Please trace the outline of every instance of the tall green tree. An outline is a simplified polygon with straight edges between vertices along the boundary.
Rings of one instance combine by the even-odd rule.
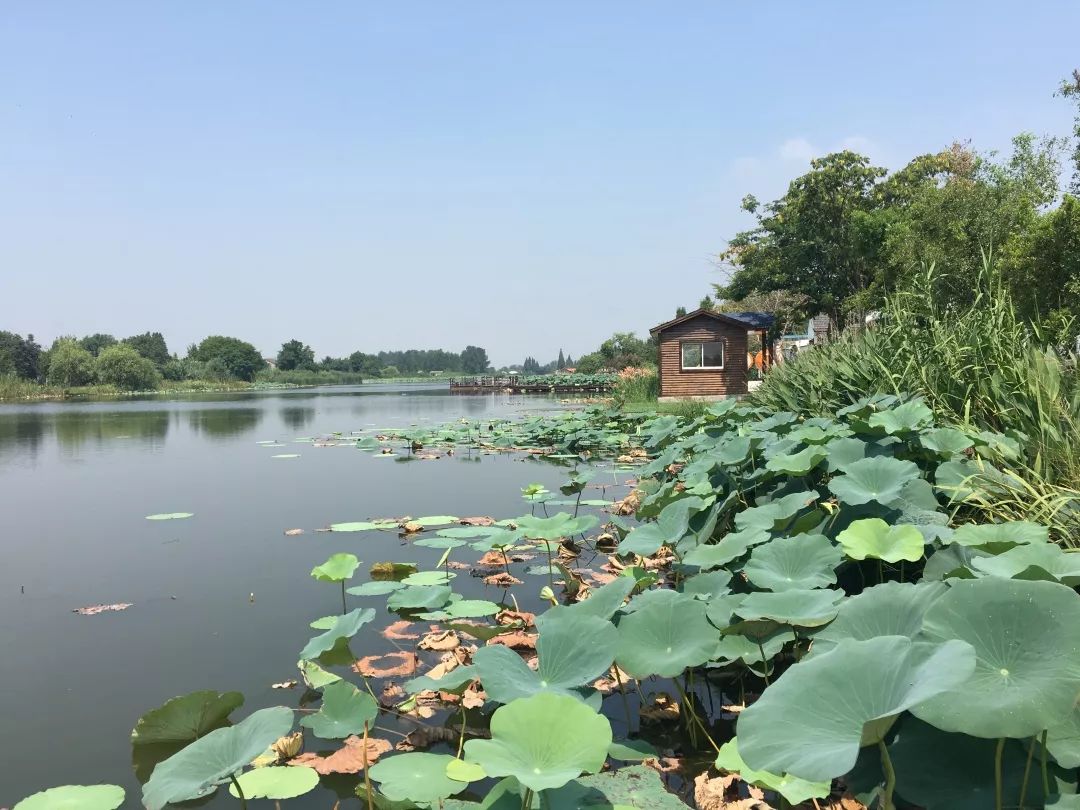
[[[49,384],[70,387],[87,385],[95,381],[96,375],[95,358],[73,339],[58,339],[49,350],[47,380]]]
[[[234,337],[222,336],[209,336],[188,351],[193,359],[204,362],[213,370],[237,379],[248,381],[252,380],[257,372],[265,367],[265,361],[253,345]]]
[[[12,332],[0,331],[0,376],[10,375],[29,380],[37,380],[41,375],[41,349],[34,339],[33,334],[28,334],[26,338]]]
[[[1057,93],[1065,98],[1074,102],[1076,106],[1072,137],[1073,141],[1071,156],[1073,167],[1073,172],[1070,190],[1075,195],[1080,196],[1080,70],[1073,70],[1071,77],[1063,80]]]
[[[566,361],[562,349],[560,348],[556,364],[556,369],[562,369],[566,367]]]
[[[315,368],[315,355],[310,346],[304,344],[298,340],[292,339],[283,344],[277,355],[277,367],[284,371],[300,369],[309,370]]]
[[[78,341],[80,345],[94,356],[97,357],[102,350],[117,343],[117,339],[112,334],[98,333],[83,337]]]
[[[143,356],[132,346],[124,343],[104,348],[95,360],[96,375],[99,382],[113,385],[122,390],[136,391],[143,390],[151,390],[157,387],[160,381],[160,375],[153,361]]]
[[[489,368],[490,364],[486,350],[480,347],[469,345],[461,352],[461,370],[466,373],[471,374],[482,374]]]
[[[165,340],[161,332],[147,332],[142,334],[124,338],[122,343],[132,346],[140,355],[152,361],[156,367],[160,368],[171,359]]]

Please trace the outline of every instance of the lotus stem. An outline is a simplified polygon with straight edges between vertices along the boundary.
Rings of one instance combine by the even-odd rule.
[[[456,758],[458,759],[462,759],[464,740],[466,729],[466,717],[464,704],[462,702],[461,711],[461,719],[462,719]]]
[[[1034,750],[1037,743],[1037,737],[1033,737],[1029,749],[1022,782],[1019,803],[1019,809],[1023,810],[1026,798],[1026,794],[1033,757]]]
[[[895,773],[887,747],[882,739],[878,743],[882,767],[885,777],[885,781],[884,792],[882,798],[882,810],[895,810],[895,806],[893,802],[893,795],[896,779]]]
[[[995,752],[994,767],[995,789],[995,810],[1003,810],[1002,766],[1002,756],[1005,742],[1005,738],[1003,737],[998,740]]]
[[[242,788],[236,778],[235,774],[230,774],[230,779],[237,792],[241,805],[242,810],[247,810],[247,802]]]
[[[578,490],[577,497],[575,502],[574,515],[575,519],[577,517],[582,493],[582,490]]]
[[[532,802],[533,793],[531,789],[526,788],[522,800],[522,810],[530,810]]]
[[[374,810],[373,793],[370,778],[368,771],[368,759],[367,755],[368,747],[368,723],[365,721],[363,732],[363,754],[364,776],[364,781],[366,796],[368,810]]]
[[[679,684],[677,680],[672,680],[675,687],[679,692],[683,702],[686,706],[691,716],[705,736],[716,753],[719,754],[720,748],[712,737],[691,705],[687,696]]]
[[[767,687],[770,685],[769,672],[769,666],[762,643],[761,643],[760,639],[757,644],[762,659],[763,667],[763,678]]]
[[[1050,793],[1047,763],[1047,747],[1046,747],[1048,732],[1044,729],[1042,733],[1040,742],[1041,744],[1040,756],[1041,764],[1041,774],[1042,780],[1044,801],[1048,798]]]
[[[342,611],[343,616],[347,613],[347,609],[345,587],[345,581],[341,580]]]
[[[505,568],[507,573],[509,573],[510,562],[506,553],[505,546],[499,547],[499,549],[504,561]]]

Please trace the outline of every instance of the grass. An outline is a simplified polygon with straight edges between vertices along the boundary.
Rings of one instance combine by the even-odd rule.
[[[96,385],[67,387],[34,382],[8,376],[0,377],[0,401],[17,401],[56,400],[86,398],[103,398],[110,397],[191,392],[221,392],[247,390],[255,387],[252,383],[240,381],[200,380],[163,381],[160,388],[146,391],[123,391],[111,385]]]

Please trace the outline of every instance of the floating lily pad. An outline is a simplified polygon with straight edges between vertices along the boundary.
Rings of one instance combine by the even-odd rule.
[[[451,587],[443,585],[432,585],[428,586],[407,586],[390,594],[387,605],[390,610],[429,610],[442,608],[450,600]]]
[[[643,593],[632,600],[635,610],[622,618],[618,627],[617,663],[625,671],[639,679],[653,674],[665,677],[676,677],[688,667],[700,665],[711,658],[719,640],[718,631],[707,621],[705,604],[691,596],[668,590],[654,590]]]
[[[941,729],[986,738],[1024,738],[1034,736],[1067,716],[1074,708],[1080,672],[1080,597],[1070,588],[1049,582],[988,579],[959,580],[926,611],[922,636],[930,640],[961,639],[973,646],[977,662],[973,675],[951,689],[911,709],[917,717]]]
[[[347,589],[347,594],[358,596],[369,596],[384,595],[405,587],[400,581],[392,580],[376,580],[354,587]]]
[[[481,600],[464,599],[450,603],[444,608],[444,612],[451,618],[477,618],[495,615],[502,609],[499,605],[488,600]]]
[[[173,520],[186,519],[194,516],[194,513],[186,512],[176,512],[172,513],[164,513],[154,514],[146,516],[147,520],[159,521],[166,520]]]
[[[879,559],[891,563],[896,563],[902,560],[913,562],[920,560],[924,553],[924,539],[922,533],[916,527],[908,525],[890,525],[880,518],[854,520],[837,538],[846,555],[855,560],[863,560],[868,558]]]
[[[412,752],[382,758],[368,770],[370,778],[379,784],[380,791],[390,800],[401,802],[407,801],[422,804],[436,803],[466,789],[467,783],[451,779],[446,775],[447,767],[454,758],[450,755],[421,752]]]
[[[386,527],[372,522],[362,522],[348,522],[332,524],[329,527],[332,532],[359,532],[375,530]]]
[[[52,788],[32,795],[15,804],[14,810],[115,810],[124,802],[125,792],[120,786],[105,784],[97,785],[71,785]]]
[[[436,516],[427,516],[415,518],[411,521],[419,524],[425,528],[429,528],[457,523],[458,517],[443,515]]]
[[[201,797],[214,792],[218,783],[246,766],[279,738],[289,733],[293,725],[293,711],[283,707],[274,707],[256,711],[235,726],[217,729],[196,740],[156,766],[150,778],[143,787],[143,804],[150,810],[161,810],[168,804]]]
[[[203,690],[170,699],[158,708],[150,711],[140,717],[131,734],[132,745],[167,743],[187,743],[227,724],[230,713],[244,703],[243,695],[238,692],[219,693],[214,690]]]
[[[239,776],[237,780],[246,799],[259,799],[282,800],[298,797],[312,791],[319,783],[319,775],[313,768],[303,767],[263,767],[246,772]],[[229,791],[234,797],[239,798],[236,785],[229,785]]]
[[[612,738],[611,728],[607,719],[572,697],[555,694],[539,694],[515,701],[496,710],[491,719],[491,740],[473,739],[466,742],[464,752],[468,760],[478,763],[490,777],[513,776],[522,785],[537,792],[561,787],[584,772],[597,772],[603,767]]]
[[[836,583],[835,569],[842,562],[842,555],[832,542],[822,535],[801,534],[788,538],[778,538],[754,548],[743,572],[748,580],[758,587],[775,591],[790,590],[804,590],[824,587]]]
[[[411,574],[400,581],[407,586],[421,586],[444,585],[457,576],[455,573],[449,571],[435,570],[422,571]]]
[[[366,724],[370,726],[378,715],[380,707],[367,691],[363,692],[344,680],[328,684],[323,690],[323,700],[319,712],[301,718],[300,725],[311,729],[316,736],[325,739],[342,739],[351,735],[363,733]]]
[[[887,730],[894,717],[903,711],[962,684],[974,670],[974,650],[963,641],[951,640],[940,644],[920,642],[897,636],[885,636],[865,641],[842,640],[830,653],[805,659],[790,668],[764,692],[760,699],[740,714],[737,726],[740,755],[751,768],[776,773],[788,773],[810,781],[825,781],[847,773],[854,766],[861,743],[876,742]]]

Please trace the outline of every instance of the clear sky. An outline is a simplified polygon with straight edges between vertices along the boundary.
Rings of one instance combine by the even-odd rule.
[[[849,144],[890,168],[961,138],[982,149],[1001,148],[1020,130],[1067,135],[1072,112],[1052,91],[1080,61],[1080,2],[657,2],[650,0],[359,2],[4,0],[0,5],[0,329],[33,333],[46,344],[59,334],[164,332],[173,352],[212,332],[242,336],[268,355],[293,336],[311,344],[319,356],[380,349],[485,347],[499,366],[533,355],[545,363],[562,348],[576,357],[616,330],[643,333],[682,306],[693,307],[719,277],[710,259],[751,219],[737,208],[744,193],[771,200],[817,155]]]

